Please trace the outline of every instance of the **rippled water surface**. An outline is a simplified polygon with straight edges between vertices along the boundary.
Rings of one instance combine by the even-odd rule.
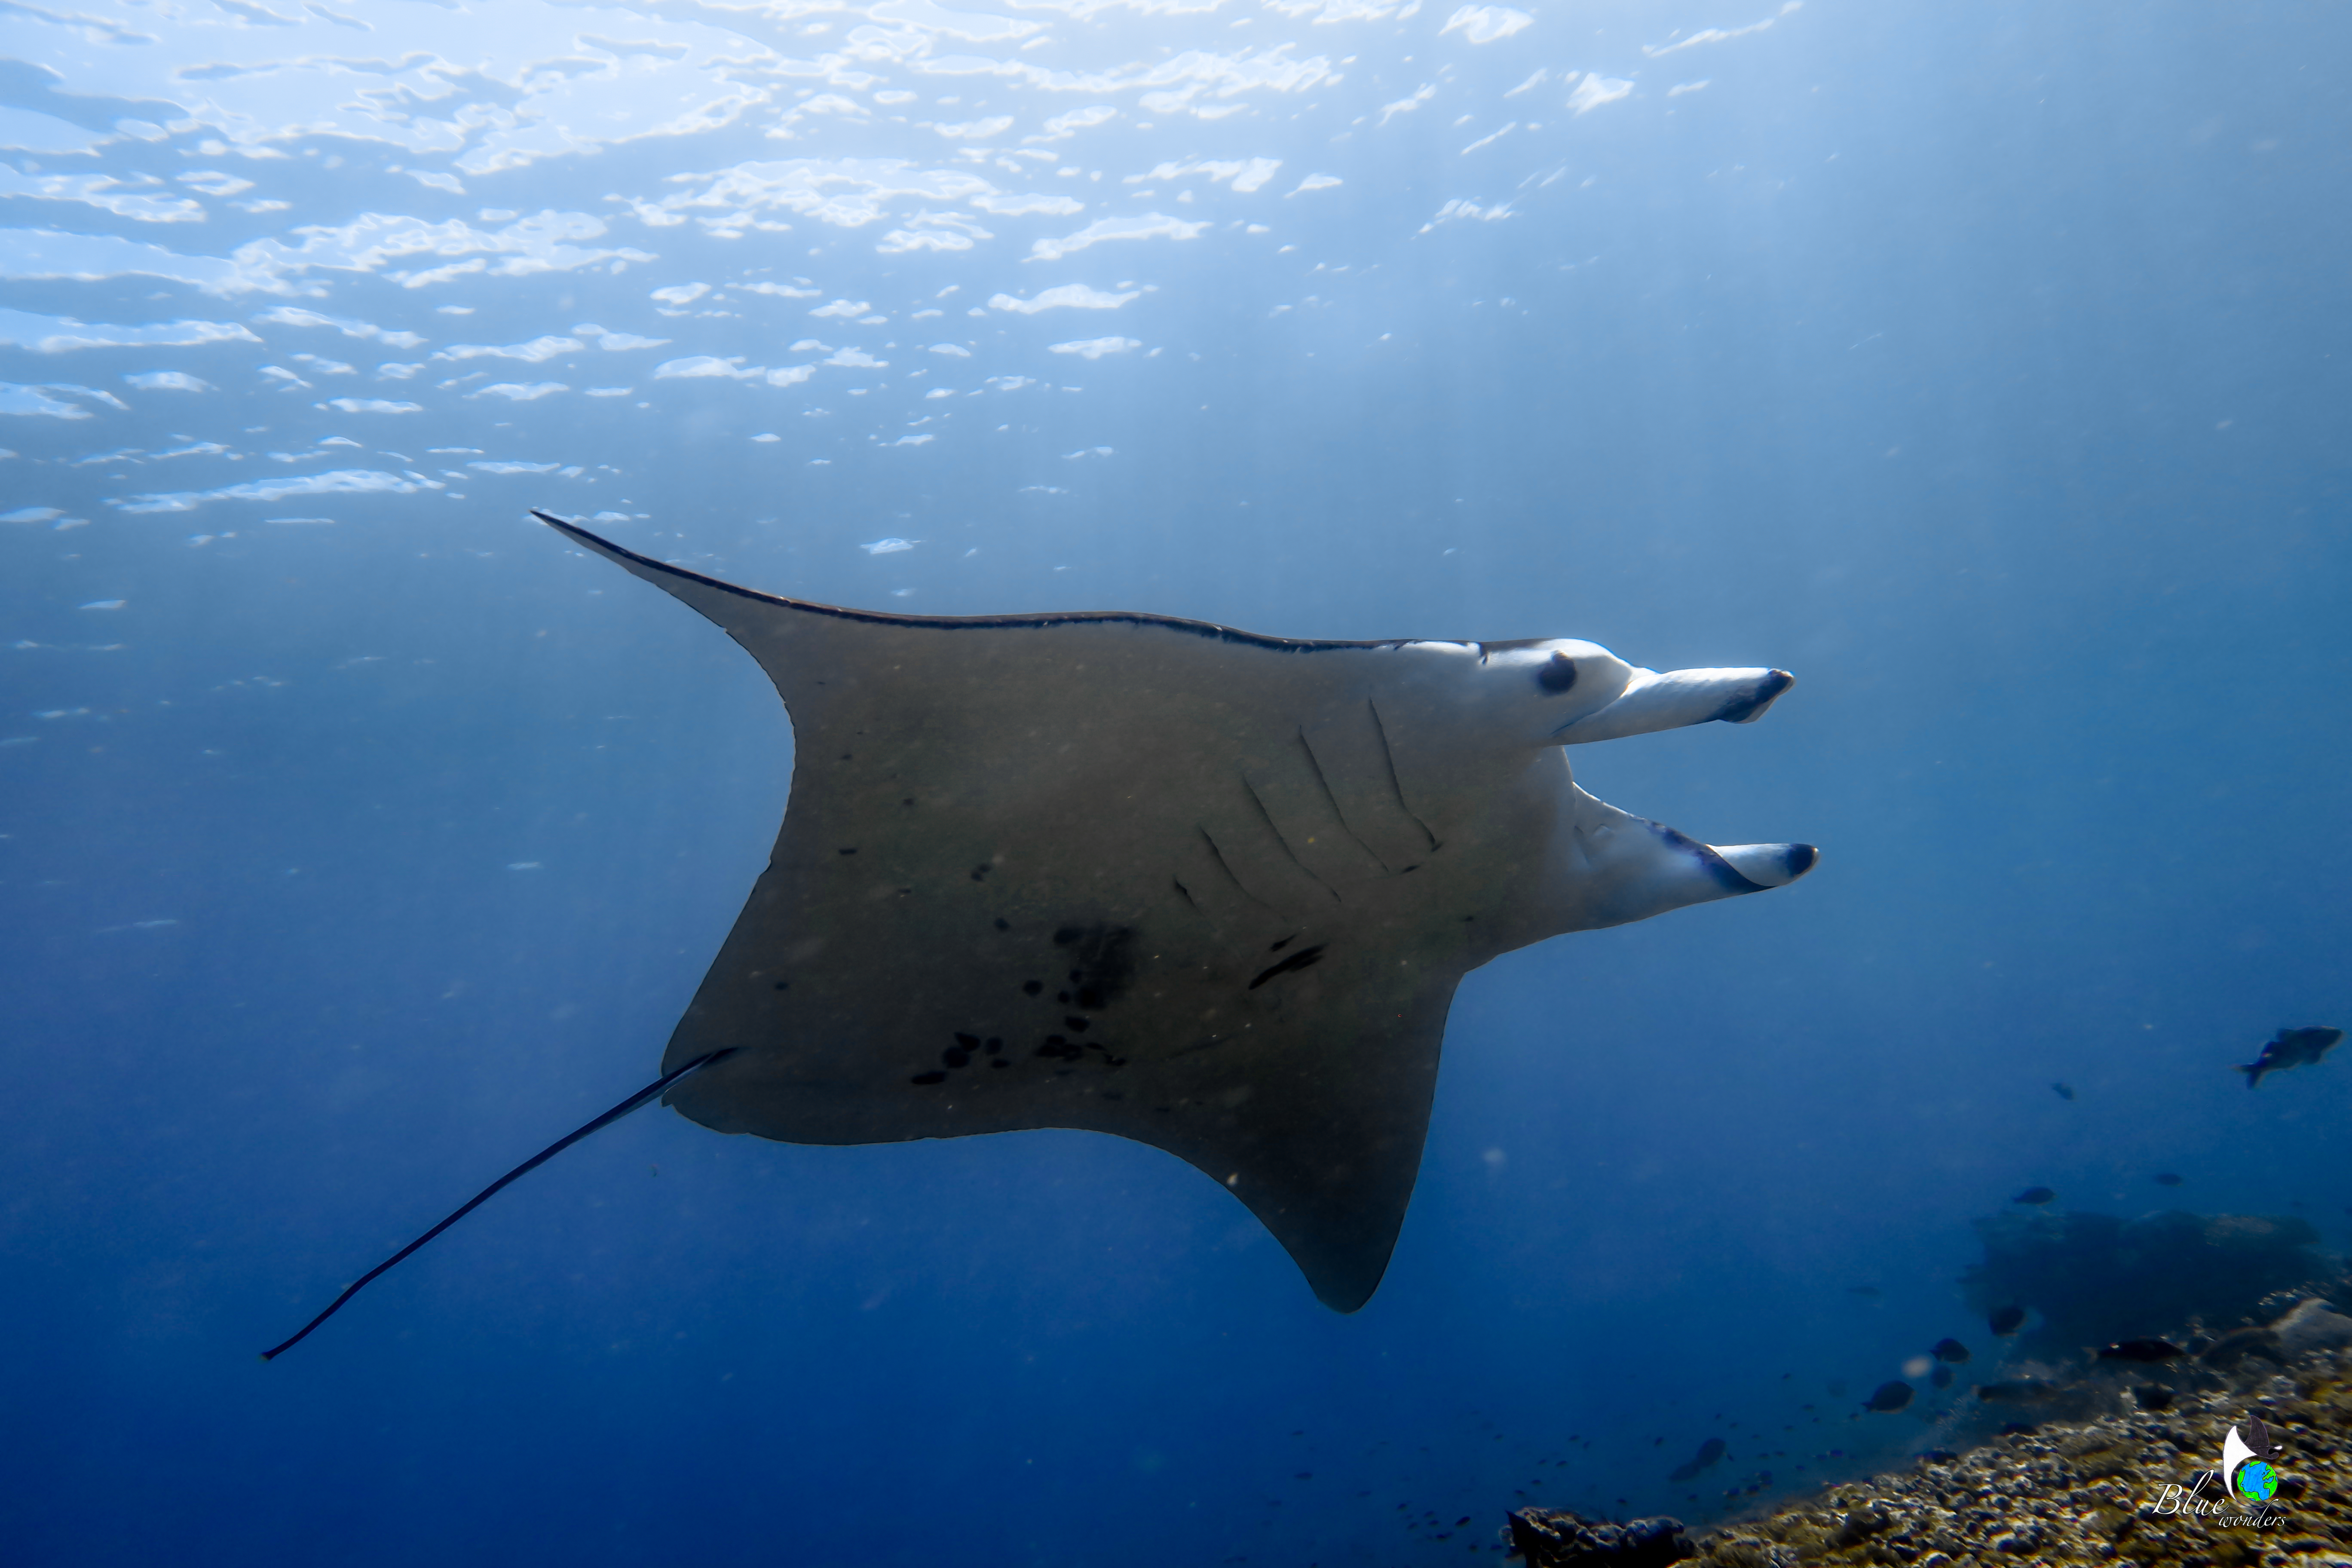
[[[9,1077],[0,1179],[13,1458],[0,1485],[0,1556],[26,1563],[1408,1563],[1493,1558],[1502,1510],[1524,1501],[1699,1519],[1917,1447],[1968,1386],[1885,1414],[1861,1401],[1945,1334],[1999,1350],[1956,1289],[1979,1218],[2046,1184],[2060,1211],[2297,1214],[2344,1243],[2343,1061],[2243,1083],[2229,1071],[2281,1025],[2345,1025],[2347,619],[2347,26],[2326,8],[1667,0],[1424,8],[1419,0],[654,0],[626,6],[529,0],[25,0],[0,21],[0,970]],[[514,1161],[640,1085],[765,860],[792,768],[792,731],[759,670],[711,627],[529,519],[537,506],[698,572],[821,602],[924,614],[1145,609],[1297,637],[1588,637],[1652,668],[1781,665],[1801,681],[1767,718],[1580,748],[1579,780],[1706,842],[1816,841],[1822,866],[1798,886],[1535,946],[1472,974],[1455,1003],[1419,1191],[1381,1293],[1337,1316],[1231,1195],[1156,1149],[1076,1131],[829,1149],[723,1138],[657,1109],[594,1138],[480,1211],[278,1363],[254,1361],[362,1269]],[[927,961],[866,953],[877,984]],[[1720,1464],[1669,1479],[1710,1437]]]

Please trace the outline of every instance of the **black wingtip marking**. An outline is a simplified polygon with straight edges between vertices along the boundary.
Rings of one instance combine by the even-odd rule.
[[[1810,871],[1819,859],[1820,852],[1817,847],[1810,844],[1793,844],[1789,847],[1787,866],[1792,879]]]
[[[1774,669],[1747,696],[1732,700],[1713,716],[1714,721],[1738,723],[1751,721],[1794,684],[1794,677],[1787,671]]]
[[[1292,954],[1257,974],[1248,984],[1246,989],[1255,990],[1273,979],[1284,973],[1306,969],[1318,963],[1323,955],[1326,944],[1318,944]]]

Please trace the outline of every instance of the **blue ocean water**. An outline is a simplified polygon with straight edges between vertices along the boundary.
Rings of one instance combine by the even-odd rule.
[[[1523,1502],[1700,1519],[1916,1448],[1942,1405],[1864,1417],[1861,1398],[1945,1333],[1998,1352],[1955,1289],[1983,1217],[2036,1183],[2078,1210],[2297,1214],[2345,1244],[2342,1061],[2244,1086],[2230,1070],[2277,1026],[2345,1022],[2347,376],[2346,19],[2310,7],[1727,1],[1422,7],[1418,0],[741,1],[125,0],[1,15],[0,961],[11,1083],[0,1150],[5,1556],[19,1563],[1415,1563],[1495,1555],[1502,1510]],[[826,1149],[722,1137],[652,1109],[581,1145],[472,1216],[278,1363],[255,1360],[370,1265],[514,1162],[642,1084],[767,855],[791,775],[792,731],[764,677],[712,627],[528,519],[536,505],[693,569],[803,599],[922,614],[1138,608],[1301,637],[1588,637],[1648,667],[1781,665],[1801,682],[1765,719],[1580,747],[1577,777],[1601,798],[1714,843],[1811,840],[1825,858],[1801,884],[1514,952],[1461,987],[1416,1198],[1379,1295],[1339,1317],[1232,1196],[1156,1149],[1076,1131]],[[1729,1458],[1687,1489],[1665,1473],[1711,1436]]]

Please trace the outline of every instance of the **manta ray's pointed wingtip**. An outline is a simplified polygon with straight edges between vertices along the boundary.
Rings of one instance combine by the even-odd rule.
[[[1788,885],[1808,873],[1818,862],[1821,851],[1813,845],[1798,843],[1782,843],[1716,847],[1716,852],[1739,877],[1753,884],[1757,891]]]
[[[662,579],[687,577],[709,581],[623,546],[583,527],[540,509],[528,509],[531,516],[573,542],[629,569],[646,568]]]
[[[529,510],[531,517],[568,536],[594,542],[599,544],[610,543],[588,531],[542,510],[533,508]]]

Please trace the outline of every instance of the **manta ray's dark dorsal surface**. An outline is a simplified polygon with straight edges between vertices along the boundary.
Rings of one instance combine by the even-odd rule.
[[[664,1072],[730,1051],[667,1090],[667,1102],[708,1127],[805,1144],[853,1144],[1044,1128],[1087,1129],[1139,1140],[1183,1158],[1234,1193],[1287,1248],[1324,1303],[1346,1312],[1368,1300],[1385,1269],[1416,1177],[1450,999],[1467,971],[1528,942],[1793,881],[1815,861],[1808,845],[1710,847],[1604,805],[1574,786],[1562,746],[1706,721],[1755,719],[1791,681],[1775,669],[1641,671],[1588,642],[1296,642],[1168,617],[1110,613],[934,619],[845,610],[765,595],[662,563],[541,513],[541,521],[702,613],[751,653],[774,682],[794,726],[793,777],[775,852],[668,1045]]]

